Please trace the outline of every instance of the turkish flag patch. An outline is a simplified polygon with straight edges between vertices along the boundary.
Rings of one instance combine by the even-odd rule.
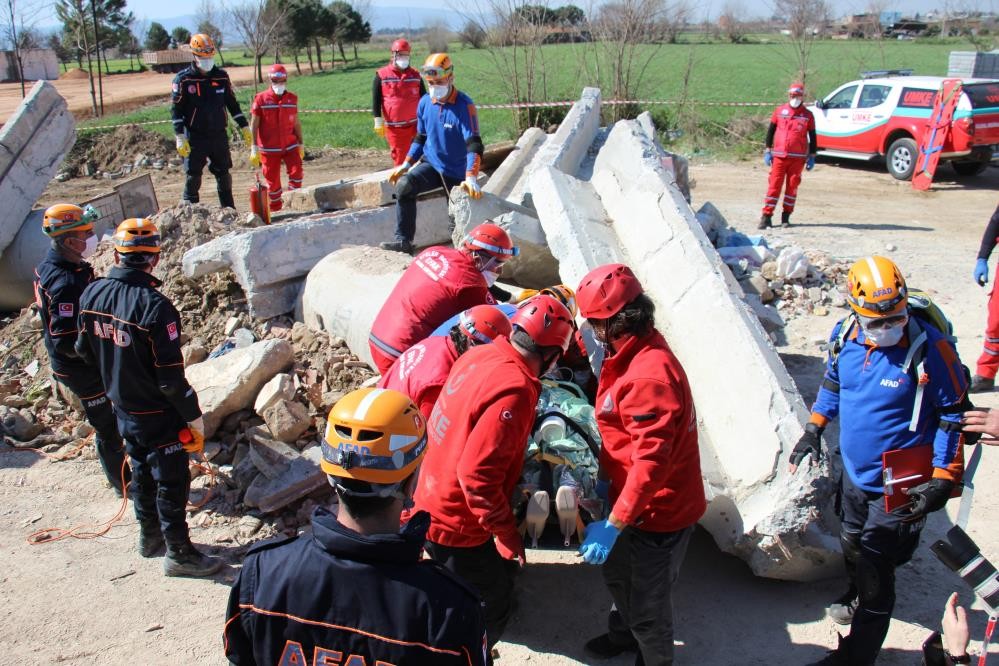
[[[500,415],[501,420],[506,421],[511,421],[513,417],[512,412],[508,409],[504,409]]]
[[[74,316],[74,307],[73,303],[58,303],[58,312],[60,317],[66,318],[70,318]]]
[[[170,340],[177,340],[179,336],[178,328],[176,322],[172,322],[167,324],[167,333]]]

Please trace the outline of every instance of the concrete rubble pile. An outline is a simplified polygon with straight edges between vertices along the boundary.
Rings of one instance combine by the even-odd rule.
[[[787,473],[787,459],[807,420],[807,409],[743,288],[712,245],[677,181],[687,172],[657,144],[649,117],[600,128],[600,91],[586,89],[555,135],[542,137],[530,129],[507,160],[485,186],[486,197],[460,203],[455,234],[495,214],[522,246],[534,244],[537,257],[547,252],[552,258],[544,272],[513,272],[522,286],[536,287],[558,281],[575,286],[589,269],[611,260],[631,264],[657,305],[657,322],[691,378],[702,442],[702,468],[710,505],[702,523],[722,549],[742,557],[757,575],[790,580],[811,580],[833,574],[842,564],[831,518],[832,488],[822,470],[801,469],[795,476]],[[367,360],[367,335],[376,313],[410,259],[371,247],[340,249],[319,262],[306,278],[297,315],[307,325],[343,338],[360,359]],[[835,290],[818,287],[836,278],[827,258],[796,252],[767,258],[787,273],[778,287],[790,315],[802,305],[785,295],[817,287],[831,303]],[[528,208],[530,216],[513,207]]]

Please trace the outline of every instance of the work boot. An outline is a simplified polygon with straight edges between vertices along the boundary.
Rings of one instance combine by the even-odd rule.
[[[140,526],[140,530],[138,544],[138,549],[141,556],[145,558],[151,558],[162,554],[165,546],[165,542],[159,524],[147,526]]]
[[[411,242],[406,240],[398,240],[396,241],[384,242],[380,243],[380,247],[385,250],[404,253],[411,255],[413,254],[413,246]]]
[[[636,652],[638,649],[637,641],[632,640],[632,642],[623,645],[613,641],[609,634],[605,633],[590,640],[584,645],[584,649],[587,653],[592,655],[601,659],[608,659],[617,656],[626,652]]]
[[[977,393],[992,392],[995,387],[995,378],[987,378],[976,374],[972,377],[969,389],[968,389],[970,393]]]
[[[766,229],[772,227],[772,215],[768,214],[762,214],[757,229]]]
[[[783,211],[781,217],[781,226],[786,227],[791,226],[790,217],[792,212],[787,211]]]
[[[850,625],[857,607],[859,599],[858,591],[851,586],[851,588],[827,608],[826,612],[828,617],[840,625]]]
[[[831,650],[821,659],[811,663],[807,666],[865,666],[862,664],[856,663],[850,658],[847,644],[843,637],[838,634],[838,646],[836,650]]]
[[[220,570],[224,563],[220,558],[213,557],[201,554],[191,542],[176,546],[172,545],[168,546],[166,556],[163,563],[164,575],[169,576],[183,576],[202,577],[209,576]]]

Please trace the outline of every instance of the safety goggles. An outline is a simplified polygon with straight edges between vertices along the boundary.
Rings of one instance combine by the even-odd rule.
[[[868,302],[864,297],[856,298],[849,296],[848,301],[857,307],[876,312],[886,314],[897,309],[898,305],[907,299],[907,294],[904,288],[899,290],[895,297],[888,300],[877,302]]]
[[[423,77],[431,83],[443,82],[443,80],[450,76],[452,71],[450,68],[445,68],[438,66],[428,65],[430,66],[424,66],[421,70]]]
[[[906,323],[908,316],[903,314],[894,316],[878,318],[865,317],[858,315],[858,318],[864,330],[873,331],[889,329]]]

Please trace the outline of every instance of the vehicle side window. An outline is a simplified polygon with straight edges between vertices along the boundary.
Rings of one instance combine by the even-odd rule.
[[[886,85],[868,84],[864,84],[858,103],[858,108],[870,108],[878,106],[886,100],[892,87]]]
[[[826,109],[847,109],[851,107],[854,96],[859,86],[853,85],[842,89],[835,93],[826,100]]]

